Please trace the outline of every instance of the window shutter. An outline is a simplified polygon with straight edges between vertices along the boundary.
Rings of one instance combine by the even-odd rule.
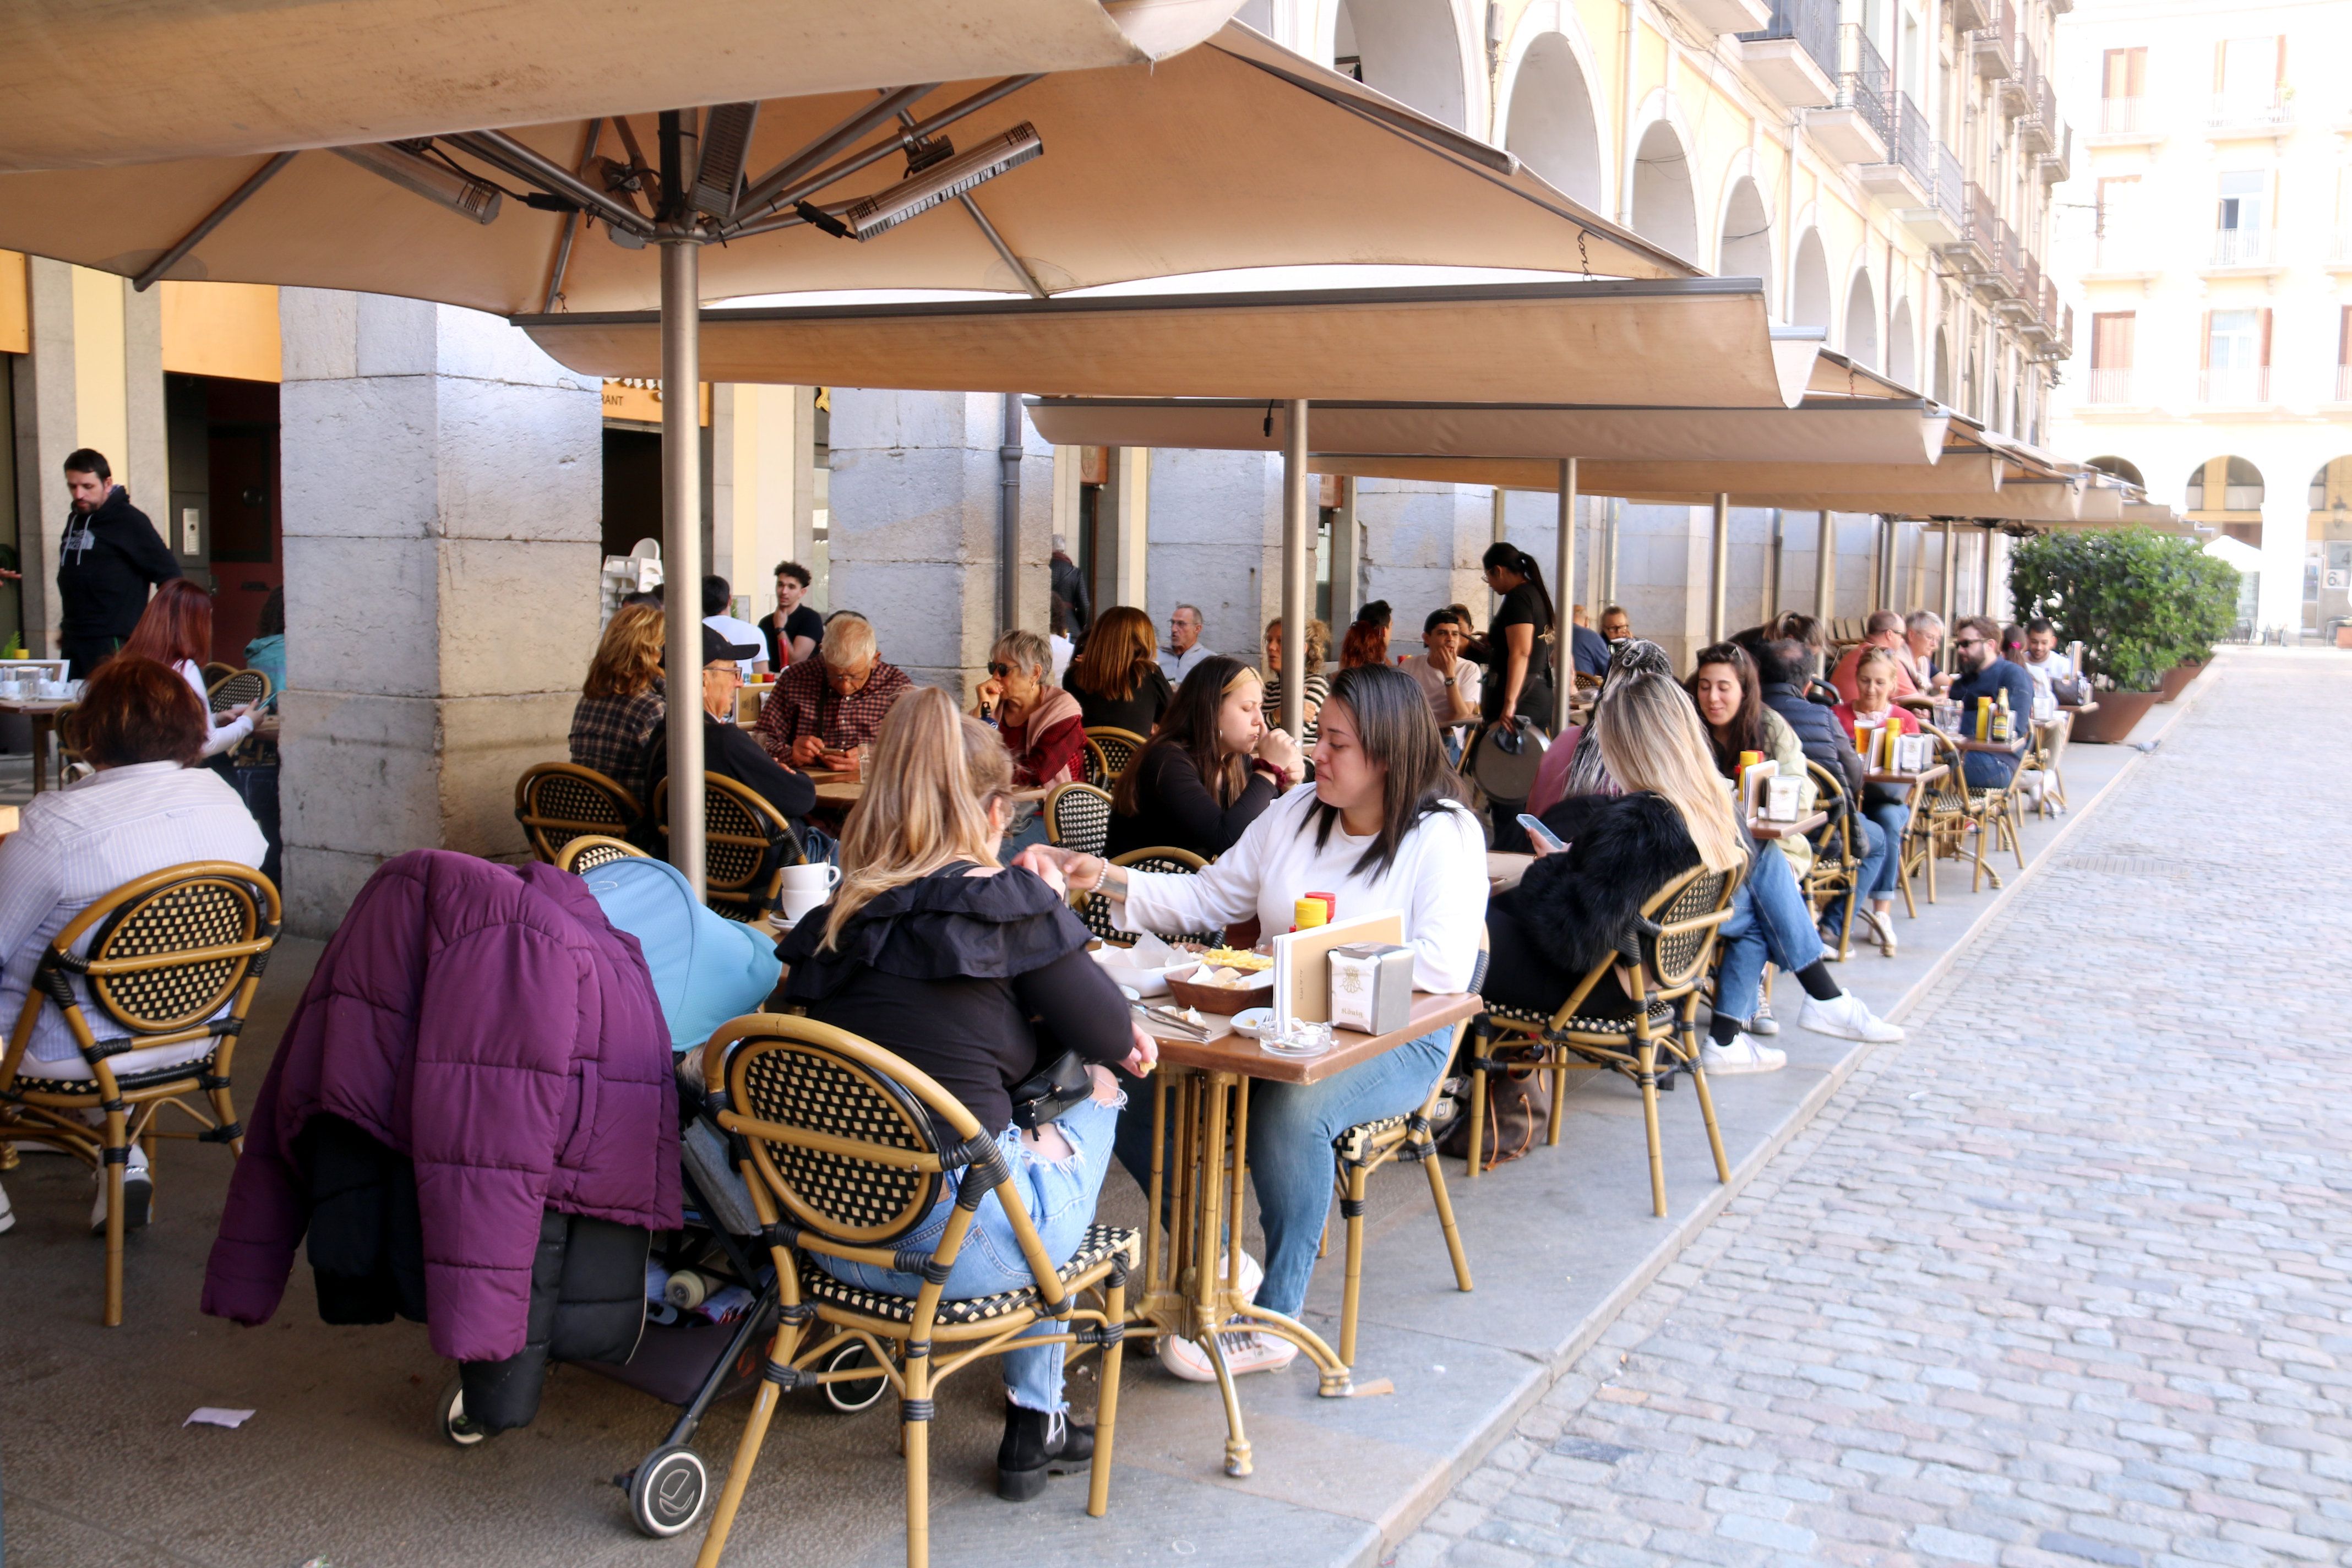
[[[2352,304],[2339,308],[2339,324],[2337,362],[2340,367],[2352,363]]]
[[[2227,82],[2226,72],[2228,44],[2226,40],[2215,44],[2213,79],[2213,91],[2217,97],[2224,91]]]
[[[2136,312],[2121,313],[2117,321],[2117,342],[2116,346],[2115,368],[2128,371],[2135,368],[2136,327]]]
[[[2273,310],[2266,307],[2260,311],[2260,353],[2259,364],[2266,370],[2271,365],[2271,352]]]
[[[2276,47],[2274,85],[2283,89],[2285,84],[2287,59],[2287,39],[2282,34],[2274,40]]]
[[[2203,312],[2200,331],[2201,353],[2200,369],[2210,371],[2211,366],[2212,329],[2211,322],[2212,313],[2210,310]]]
[[[2127,69],[2128,95],[2135,98],[2145,97],[2145,79],[2147,50],[2144,46],[2127,51]]]

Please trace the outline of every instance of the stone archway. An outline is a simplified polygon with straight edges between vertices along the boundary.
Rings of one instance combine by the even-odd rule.
[[[1818,327],[1827,330],[1833,326],[1832,300],[1825,255],[1818,230],[1809,228],[1800,239],[1793,258],[1787,318],[1791,325]]]
[[[1754,179],[1743,176],[1735,183],[1726,205],[1718,238],[1717,275],[1727,277],[1753,277],[1764,281],[1769,297],[1774,274],[1769,216]]]
[[[1934,337],[1932,383],[1928,391],[1937,403],[1948,406],[1952,405],[1952,383],[1948,337],[1940,327]]]
[[[2251,461],[2234,454],[2212,457],[2194,466],[2186,479],[2183,514],[2193,521],[2214,526],[2222,533],[2260,548],[2263,542],[2263,507],[2267,488],[2262,471]]]
[[[1641,236],[1685,258],[1696,260],[1699,254],[1696,209],[1691,163],[1683,143],[1671,124],[1662,120],[1654,121],[1643,133],[1636,150],[1632,211],[1633,226]]]
[[[2090,458],[2086,466],[2145,489],[2146,483],[2142,471],[2137,465],[2123,458],[2115,456],[2102,456]]]
[[[1371,87],[1457,129],[1468,130],[1468,109],[1459,34],[1449,0],[1341,0],[1337,11],[1333,53],[1337,67]]]
[[[2352,456],[2339,456],[2322,465],[2313,475],[2308,500],[2303,630],[2325,635],[2331,625],[2352,621]]]
[[[1557,32],[1538,36],[1521,58],[1513,82],[1504,145],[1543,178],[1579,201],[1598,210],[1604,201],[1601,143],[1597,120],[1586,80],[1568,38]]]
[[[1866,368],[1876,369],[1880,363],[1879,327],[1875,297],[1867,270],[1858,268],[1852,279],[1845,303],[1843,345],[1849,359]]]

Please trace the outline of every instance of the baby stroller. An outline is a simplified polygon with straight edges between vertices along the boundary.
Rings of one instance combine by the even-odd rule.
[[[581,1362],[575,1364],[682,1409],[662,1442],[613,1482],[626,1493],[631,1521],[643,1534],[658,1539],[677,1535],[696,1522],[709,1494],[709,1472],[691,1445],[702,1417],[714,1403],[749,1390],[760,1378],[768,1338],[778,1326],[779,1292],[748,1194],[728,1155],[724,1135],[698,1109],[680,1140],[685,1225],[655,1237],[647,1272],[686,1281],[669,1302],[692,1306],[732,1289],[750,1294],[751,1303],[736,1316],[719,1321],[690,1310],[674,1311],[649,1299],[646,1322],[627,1363]],[[495,1435],[467,1422],[461,1383],[453,1373],[436,1405],[437,1426],[448,1442],[469,1448]],[[873,1377],[822,1384],[824,1398],[836,1411],[854,1414],[877,1403],[889,1384],[878,1369]],[[872,1362],[863,1344],[850,1344],[827,1360],[824,1370],[844,1372]],[[681,1083],[682,1099],[700,1098]]]

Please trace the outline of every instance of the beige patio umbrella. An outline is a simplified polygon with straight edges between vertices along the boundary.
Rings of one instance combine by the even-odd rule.
[[[698,384],[700,298],[844,288],[983,289],[1034,294],[1164,275],[1285,264],[1468,265],[1661,279],[1687,277],[1688,265],[1583,209],[1496,151],[1276,46],[1245,27],[1227,25],[1211,43],[1153,65],[903,85],[887,89],[718,104],[708,110],[451,133],[417,141],[129,166],[0,174],[0,246],[131,276],[142,288],[162,278],[268,282],[407,295],[500,312],[659,308],[659,375],[673,387]],[[699,578],[699,478],[691,397],[665,404],[665,563],[679,581]],[[688,790],[677,805],[671,853],[691,878],[702,868],[698,797]],[[701,773],[699,729],[671,727],[671,775]],[[699,632],[685,595],[671,603],[670,646],[689,648]],[[1300,462],[1288,500],[1304,540],[1306,469]]]
[[[1156,61],[1202,42],[1229,20],[1241,0],[669,0],[656,11],[629,0],[509,0],[468,6],[446,0],[317,0],[302,5],[193,5],[184,0],[19,0],[0,10],[0,172],[256,154],[548,122],[714,101],[791,96],[1015,72],[1071,70]]]

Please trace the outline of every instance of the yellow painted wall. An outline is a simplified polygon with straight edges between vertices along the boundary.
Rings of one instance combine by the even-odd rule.
[[[126,473],[128,447],[126,366],[122,295],[126,281],[114,275],[77,267],[71,271],[77,429],[78,442],[107,456],[116,481],[135,489],[134,478]]]
[[[0,250],[0,353],[30,353],[30,324],[26,258],[19,253]]]
[[[164,371],[275,383],[280,380],[282,367],[278,289],[270,285],[166,281],[161,284],[162,361]]]
[[[1634,101],[1638,105],[1652,92],[1666,85],[1669,56],[1667,44],[1664,36],[1645,23],[1637,22],[1635,32],[1635,69]]]

